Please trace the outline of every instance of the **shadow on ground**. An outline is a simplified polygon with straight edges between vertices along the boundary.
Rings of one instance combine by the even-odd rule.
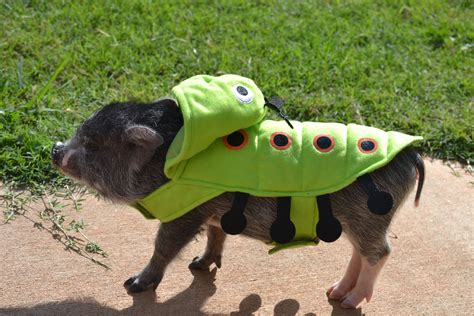
[[[211,271],[203,271],[193,272],[194,278],[190,286],[185,290],[174,297],[164,302],[157,302],[157,297],[156,292],[149,291],[133,295],[133,305],[123,310],[118,310],[99,303],[93,298],[88,298],[81,300],[67,300],[60,302],[54,302],[28,307],[0,308],[0,315],[118,315],[194,315],[205,314],[201,309],[207,300],[214,295],[217,289],[214,284],[217,268],[215,268]],[[237,316],[250,315],[257,312],[262,305],[262,298],[257,294],[250,294],[240,302],[238,311],[231,312],[230,315]],[[275,305],[274,310],[274,315],[297,315],[299,311],[300,306],[299,302],[293,299],[285,299]],[[329,301],[333,308],[332,315],[352,315],[356,316],[361,315],[360,309],[354,310],[350,310],[342,309],[337,302]],[[313,313],[307,313],[306,316],[317,315]]]

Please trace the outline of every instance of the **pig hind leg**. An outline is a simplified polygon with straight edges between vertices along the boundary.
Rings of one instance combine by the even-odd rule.
[[[352,257],[345,273],[341,280],[330,287],[327,293],[330,299],[340,300],[342,307],[355,308],[365,299],[369,301],[373,293],[374,285],[379,274],[390,253],[390,247],[387,238],[386,233],[389,223],[388,219],[379,219],[377,227],[370,225],[371,221],[367,219],[360,221],[352,219],[354,221],[342,222],[343,229],[353,247]],[[379,216],[370,214],[367,216]],[[367,223],[364,226],[363,222]]]
[[[327,290],[327,294],[330,299],[338,300],[345,296],[351,290],[355,287],[360,273],[361,267],[361,257],[358,251],[353,247],[353,252],[348,266],[344,275],[341,280],[335,283]]]
[[[353,242],[353,258],[350,260],[355,262],[353,265],[350,263],[346,273],[336,288],[328,297],[340,300],[342,308],[356,308],[365,299],[368,303],[372,296],[376,280],[388,258],[390,251],[390,247],[385,236],[382,240],[376,241],[372,240],[368,240],[363,244],[358,244]]]
[[[386,230],[389,224],[387,220],[378,221],[378,226],[375,228],[370,225],[370,220],[366,221],[367,225],[363,225],[361,221],[353,220],[352,222],[342,223],[344,231],[353,246],[352,256],[343,278],[328,289],[327,294],[330,299],[340,300],[341,307],[352,308],[356,308],[365,298],[368,302],[371,298],[376,280],[390,252],[390,248],[386,234]]]
[[[391,193],[394,200],[394,206],[391,212],[383,216],[372,214],[367,208],[367,195],[358,183],[353,183],[348,187],[331,195],[334,216],[340,221],[344,232],[353,246],[353,254],[344,277],[328,289],[328,298],[341,300],[341,307],[357,307],[365,298],[368,302],[372,295],[375,282],[390,253],[390,247],[387,237],[387,231],[394,214],[415,184],[416,174],[415,165],[416,155],[411,149],[402,152],[388,165],[370,174],[380,189]]]
[[[226,237],[226,235],[223,230],[219,227],[209,224],[207,231],[207,242],[206,249],[203,255],[195,257],[191,263],[189,264],[189,268],[193,269],[202,270],[208,270],[210,266],[214,263],[219,268],[221,267],[221,263],[224,244]]]

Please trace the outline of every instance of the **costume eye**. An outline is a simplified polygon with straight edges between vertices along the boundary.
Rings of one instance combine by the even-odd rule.
[[[249,103],[253,101],[254,97],[253,92],[248,88],[243,85],[237,85],[232,88],[232,89],[236,98],[240,101],[239,102],[248,104]]]

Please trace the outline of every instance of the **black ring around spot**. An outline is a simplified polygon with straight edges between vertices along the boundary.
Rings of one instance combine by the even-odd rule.
[[[282,134],[276,134],[273,140],[275,144],[276,145],[280,147],[286,146],[287,145],[289,141],[287,136]]]
[[[318,147],[322,149],[326,149],[332,146],[332,140],[328,137],[326,136],[322,136],[317,139],[317,143]]]
[[[248,95],[248,92],[246,88],[242,86],[238,86],[236,89],[238,93],[244,96]]]
[[[371,151],[375,148],[375,144],[374,142],[369,140],[366,140],[362,142],[361,145],[362,150],[367,151]]]
[[[244,135],[239,131],[237,131],[227,136],[227,142],[230,146],[237,147],[242,145],[245,139]]]

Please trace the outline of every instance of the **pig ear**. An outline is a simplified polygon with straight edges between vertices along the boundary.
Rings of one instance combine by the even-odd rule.
[[[139,146],[153,151],[164,143],[163,137],[152,129],[148,127],[141,125],[135,125],[130,127],[125,130],[125,139],[129,142]]]
[[[177,105],[176,101],[170,98],[163,98],[155,101],[154,104],[162,106],[175,107],[177,107]]]

